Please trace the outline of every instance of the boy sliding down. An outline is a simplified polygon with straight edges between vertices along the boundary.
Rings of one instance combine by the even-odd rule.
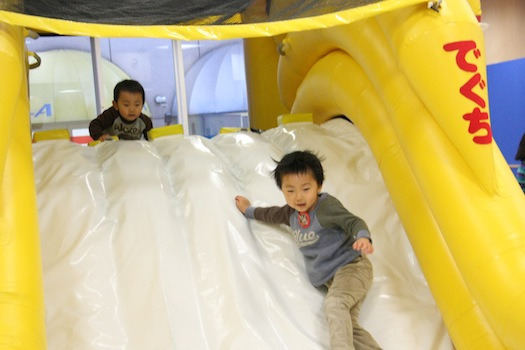
[[[339,200],[327,193],[320,192],[325,177],[319,157],[308,151],[297,151],[286,155],[278,162],[273,174],[277,185],[283,193],[287,204],[282,207],[252,207],[248,199],[239,195],[235,197],[236,206],[247,218],[254,219],[273,224],[284,224],[290,226],[295,241],[303,255],[308,276],[313,286],[318,287],[325,285],[328,289],[324,304],[324,310],[328,323],[331,349],[381,349],[371,335],[359,325],[358,320],[361,305],[373,280],[372,266],[366,255],[374,251],[369,231],[365,222],[345,209]]]

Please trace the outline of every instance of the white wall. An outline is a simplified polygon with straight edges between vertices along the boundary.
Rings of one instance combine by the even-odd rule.
[[[482,23],[486,23],[489,26],[484,30],[487,64],[493,64],[525,57],[525,39],[522,37],[525,32],[525,0],[481,0],[482,18]]]

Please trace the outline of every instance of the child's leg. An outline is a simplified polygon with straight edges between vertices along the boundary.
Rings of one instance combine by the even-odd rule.
[[[327,283],[328,291],[325,299],[324,306],[329,328],[330,336],[330,344],[331,350],[356,349],[380,349],[380,348],[369,333],[358,324],[358,318],[361,304],[365,297],[368,290],[372,283],[373,277],[372,266],[368,258],[364,257],[357,261],[346,265],[339,269],[332,280]]]
[[[359,314],[362,303],[362,301],[356,304],[350,311],[351,315],[352,322],[353,328],[353,337],[354,346],[356,350],[374,349],[375,350],[380,349],[380,346],[376,342],[369,332],[362,328],[358,322]]]

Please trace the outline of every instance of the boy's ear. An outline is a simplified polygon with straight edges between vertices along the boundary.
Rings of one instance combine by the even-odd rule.
[[[113,107],[117,110],[118,110],[118,105],[116,101],[114,99],[112,102]]]

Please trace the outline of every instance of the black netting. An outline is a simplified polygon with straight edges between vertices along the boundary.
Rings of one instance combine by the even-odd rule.
[[[276,21],[300,18],[309,17],[331,13],[381,2],[383,0],[327,0],[323,1],[315,0],[305,0],[301,1],[272,1],[270,8],[270,17],[268,21]]]
[[[237,0],[124,0],[117,1],[106,0],[0,0],[0,9],[30,15],[87,23],[134,25],[235,24],[278,21],[320,15],[380,2],[381,0]]]

